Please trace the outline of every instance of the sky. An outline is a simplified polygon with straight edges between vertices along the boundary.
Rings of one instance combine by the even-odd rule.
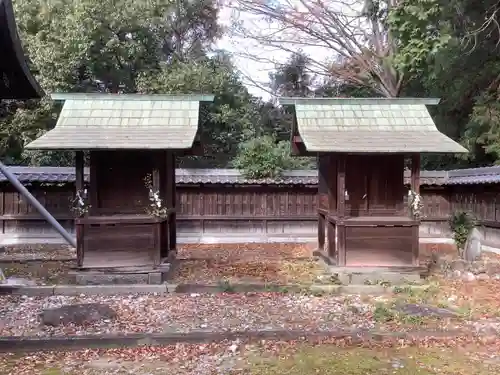
[[[275,70],[276,64],[285,63],[291,53],[278,49],[264,46],[251,39],[246,39],[233,35],[229,29],[226,34],[218,43],[216,47],[227,51],[233,55],[233,61],[242,74],[245,83],[251,93],[268,100],[271,96],[264,86],[269,83],[269,73]],[[346,25],[345,31],[358,34],[359,30],[368,26],[359,16],[366,1],[362,0],[273,0],[278,2],[283,1],[284,6],[289,9],[293,7],[294,11],[302,12],[305,16],[310,15],[310,7],[319,7],[319,17],[323,17],[325,13],[320,10],[324,7],[330,12],[336,13]],[[228,30],[235,15],[242,24],[244,29],[255,31],[259,34],[273,35],[276,40],[280,37],[278,24],[266,21],[262,15],[257,16],[241,12],[236,12],[226,6],[221,9],[219,16],[219,23]],[[315,46],[310,48],[310,44],[325,44],[308,34],[300,35],[298,31],[289,29],[286,36],[281,35],[284,40],[293,40],[298,37],[303,43],[297,45],[297,51],[301,50],[307,55],[312,56],[316,62],[323,62],[334,58],[331,48]],[[311,26],[322,34],[327,33],[322,25]],[[287,44],[288,48],[293,50],[295,46]],[[257,56],[259,59],[246,57],[249,55]],[[357,37],[356,37],[360,43],[366,43]],[[328,14],[326,18],[326,25],[329,19]],[[335,33],[334,29],[330,32]]]
[[[225,36],[217,43],[216,47],[227,51],[233,55],[233,61],[242,74],[245,85],[248,87],[249,92],[256,96],[261,97],[266,100],[272,96],[262,86],[269,82],[268,76],[275,68],[275,63],[283,63],[289,58],[289,53],[278,49],[272,49],[268,47],[260,45],[255,41],[232,35],[228,31]],[[244,24],[252,27],[269,28],[273,27],[266,22],[260,21],[254,16],[248,14],[240,13],[239,18]],[[224,27],[229,27],[231,23],[232,10],[226,7],[221,10],[219,21]],[[317,48],[303,49],[305,53],[314,55],[316,59],[325,58],[329,56],[330,52],[325,49]],[[259,61],[255,59],[244,56],[245,55],[252,55],[257,56]]]

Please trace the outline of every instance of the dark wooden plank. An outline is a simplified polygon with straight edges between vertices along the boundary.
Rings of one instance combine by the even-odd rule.
[[[412,257],[412,263],[415,267],[419,265],[419,228],[418,226],[414,226],[413,228],[412,226],[412,239],[411,243]]]
[[[166,187],[167,201],[167,207],[171,208],[173,209],[172,214],[169,218],[168,222],[169,250],[175,250],[177,245],[177,231],[176,218],[177,220],[176,211],[176,191],[175,174],[176,160],[175,155],[171,152],[167,151],[166,155],[167,189]]]
[[[154,266],[154,262],[150,255],[150,254],[138,252],[136,253],[129,253],[125,252],[119,253],[102,250],[98,252],[86,252],[83,263],[82,268],[91,269],[105,268],[126,267]]]
[[[340,224],[341,225],[337,225],[337,260],[338,258],[337,265],[340,266],[345,266],[346,264],[346,254],[347,250],[346,239],[346,228],[344,225]]]
[[[318,249],[322,251],[324,250],[325,242],[325,227],[327,222],[324,214],[319,213],[318,216],[318,226],[317,230],[318,236]]]
[[[293,217],[295,216],[277,216],[267,215],[263,216],[255,215],[252,216],[248,215],[244,215],[239,216],[233,215],[228,216],[208,215],[183,215],[177,217],[177,220],[205,220],[228,221],[245,221],[262,220],[285,221],[293,221],[314,220],[318,219],[316,215],[304,215]]]
[[[411,158],[411,189],[417,193],[418,194],[420,194],[420,177],[421,159],[420,154],[413,154]]]
[[[80,224],[86,224],[90,225],[93,224],[97,225],[116,224],[140,224],[161,222],[168,220],[165,218],[160,218],[145,214],[138,214],[136,215],[121,215],[99,216],[90,216],[83,218],[77,218],[75,221]]]
[[[84,225],[75,225],[76,239],[77,245],[76,249],[77,255],[77,264],[78,268],[83,266],[83,261],[85,250],[85,244],[84,240],[85,236],[85,230]]]
[[[5,226],[4,222],[3,217],[5,213],[5,202],[4,204],[5,199],[5,195],[6,193],[2,191],[0,191],[0,234],[4,234],[5,232]]]
[[[327,240],[328,252],[328,256],[336,262],[337,251],[336,234],[335,224],[331,223],[333,222],[328,221],[327,224]]]
[[[0,216],[3,216],[5,213],[5,196],[7,193],[3,191],[0,190]]]
[[[341,154],[336,157],[337,167],[337,181],[336,192],[337,200],[336,198],[337,204],[337,216],[340,218],[344,218],[346,213],[345,210],[346,178],[346,154]]]
[[[84,152],[82,151],[76,151],[75,154],[75,188],[77,192],[82,191],[83,191],[84,187]]]
[[[77,193],[78,194],[82,195],[84,190],[84,151],[75,151],[75,197]],[[84,243],[85,230],[83,225],[75,225],[76,237],[76,242],[77,264],[80,268],[83,264],[83,260],[85,248]],[[83,195],[82,198],[86,198]]]
[[[98,186],[99,182],[98,178],[98,174],[99,154],[95,151],[90,151],[90,170],[89,193],[89,202],[90,206],[89,210],[89,214],[93,215],[98,212],[99,203]]]

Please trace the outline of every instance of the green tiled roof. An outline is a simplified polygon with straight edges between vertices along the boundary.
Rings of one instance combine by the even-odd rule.
[[[26,146],[29,149],[72,149],[76,150],[87,149],[184,149],[192,147],[198,129],[199,115],[199,102],[204,101],[212,101],[214,96],[197,96],[191,95],[179,96],[157,95],[123,94],[53,94],[52,99],[65,101],[55,128]]]
[[[279,102],[283,105],[294,105],[295,109],[298,131],[307,150],[313,152],[411,153],[467,153],[466,149],[445,135],[438,131],[425,105],[437,104],[440,100],[434,99],[398,98],[391,99],[347,98],[330,99],[326,98],[282,98]]]

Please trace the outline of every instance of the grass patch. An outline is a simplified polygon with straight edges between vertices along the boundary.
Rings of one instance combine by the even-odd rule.
[[[407,285],[405,286],[395,286],[393,289],[393,294],[397,295],[398,299],[403,299],[407,302],[416,303],[426,304],[437,303],[442,302],[437,300],[439,296],[439,286],[435,284],[432,284],[426,287],[415,287]]]
[[[361,348],[341,349],[331,345],[323,345],[314,347],[303,345],[290,352],[282,352],[269,356],[253,356],[248,363],[248,373],[252,375],[380,375],[388,374],[405,375],[433,375],[437,374],[446,375],[487,375],[500,372],[500,366],[488,365],[468,358],[462,354],[458,355],[452,349],[429,349],[407,348],[402,349],[394,348],[369,349]]]
[[[43,375],[64,375],[64,374],[61,369],[55,368],[48,368],[50,369],[45,369],[40,373]]]
[[[324,267],[318,262],[314,260],[305,260],[301,261],[281,261],[279,272],[280,277],[285,283],[298,284],[312,284],[325,273]],[[334,276],[330,276],[327,281],[327,283],[334,283],[338,282]]]
[[[386,280],[373,280],[367,279],[362,283],[365,285],[379,285],[385,287],[389,287],[391,286],[391,282]]]
[[[432,323],[435,323],[438,319],[438,317],[430,315],[431,316],[423,316],[406,314],[402,312],[396,310],[397,302],[393,302],[388,304],[380,303],[376,304],[376,306],[373,315],[374,320],[378,323],[385,324],[389,323],[393,323],[398,325],[409,326],[420,326]]]
[[[496,318],[500,317],[500,300],[498,296],[500,292],[500,280],[490,280],[487,282],[465,282],[461,280],[453,280],[441,278],[433,278],[433,282],[425,288],[421,288],[410,286],[397,286],[393,288],[393,296],[396,300],[403,301],[410,303],[416,303],[432,305],[457,311],[464,319]]]

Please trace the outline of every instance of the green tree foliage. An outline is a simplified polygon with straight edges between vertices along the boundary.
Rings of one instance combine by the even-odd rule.
[[[61,0],[21,0],[15,2],[18,26],[26,49],[38,73],[37,78],[44,88],[49,91],[86,91],[135,92],[135,79],[141,71],[157,67],[161,61],[175,59],[189,59],[199,55],[200,49],[213,41],[220,32],[217,22],[217,9],[211,0],[190,1],[156,0],[144,2],[131,0],[83,0],[79,1]]]
[[[394,65],[401,73],[420,73],[426,70],[427,64],[433,56],[447,46],[451,39],[449,32],[449,25],[443,17],[443,9],[438,0],[403,0],[395,7],[391,8],[387,18],[387,23],[389,26],[392,34],[397,40],[398,48],[393,60]]]
[[[233,166],[239,169],[248,178],[256,179],[265,178],[278,178],[284,170],[310,168],[312,162],[310,158],[296,157],[291,157],[290,141],[278,141],[273,136],[265,135],[263,136],[254,138],[242,143],[239,147],[239,152],[237,156],[233,161]]]
[[[279,64],[276,68],[275,72],[269,74],[271,89],[276,96],[301,97],[307,97],[313,94],[314,77],[309,70],[309,57],[300,51],[291,55],[285,64]]]
[[[288,32],[276,47],[289,52],[291,57],[270,75],[270,87],[277,96],[365,97],[382,96],[440,97],[443,101],[435,108],[429,108],[439,129],[466,146],[472,153],[461,157],[451,155],[423,157],[423,168],[434,169],[489,165],[500,162],[500,108],[498,103],[500,76],[498,1],[458,0],[366,0],[362,15],[340,15],[335,11],[337,2],[307,1],[312,10],[307,16],[282,2],[278,10],[256,0],[237,0],[240,8],[276,21]],[[20,35],[33,72],[46,91],[81,92],[214,93],[215,101],[203,108],[201,138],[205,148],[205,157],[183,159],[184,166],[227,166],[237,154],[235,165],[244,165],[243,160],[255,150],[267,150],[266,155],[260,155],[262,175],[274,175],[267,163],[276,159],[277,169],[315,164],[290,157],[288,151],[293,113],[271,101],[263,102],[249,94],[227,54],[209,50],[223,32],[217,22],[218,8],[216,0],[156,0],[145,2],[126,0],[16,0],[14,4]],[[0,157],[5,162],[41,165],[66,165],[72,163],[72,153],[23,151],[24,145],[54,126],[60,107],[48,99],[37,101],[4,101],[0,103]],[[333,52],[327,63],[296,50],[314,41]],[[247,30],[249,37],[265,37],[262,30]],[[263,42],[276,43],[275,35],[267,35]],[[362,34],[366,44],[352,36]],[[368,23],[368,27],[359,27],[361,19]]]
[[[56,91],[69,92],[137,92],[136,83],[142,72],[160,69],[161,65],[184,61],[194,61],[205,56],[205,50],[220,34],[217,18],[218,11],[214,1],[208,0],[187,1],[159,0],[140,2],[129,0],[83,0],[79,1],[61,0],[19,0],[14,3],[19,33],[37,79],[48,93]],[[59,109],[49,99],[40,101],[18,102],[1,102],[0,107],[0,157],[14,163],[62,165],[71,160],[68,153],[23,153],[22,146],[54,126]]]
[[[443,98],[442,102],[432,113],[440,130],[456,139],[460,139],[462,144],[470,150],[470,154],[459,157],[448,156],[428,157],[423,160],[423,167],[430,169],[439,168],[469,167],[487,165],[500,162],[500,131],[498,99],[500,76],[500,59],[498,55],[499,30],[496,16],[499,4],[495,1],[457,0],[453,1],[435,0],[403,0],[392,12],[389,17],[390,26],[401,47],[395,59],[398,63],[398,68],[412,73],[413,78],[405,88],[405,93],[415,96],[431,96]]]
[[[293,114],[290,108],[284,107],[269,102],[261,104],[259,121],[261,125],[255,137],[241,144],[238,148],[238,153],[233,161],[232,165],[242,171],[248,178],[276,178],[286,169],[309,168],[315,167],[315,159],[308,157],[297,157],[291,155],[291,133]],[[307,56],[299,52],[292,54],[284,64],[277,64],[275,71],[269,74],[271,88],[276,96],[305,97],[314,95],[315,76],[310,73],[308,64],[309,60]]]
[[[204,148],[205,158],[189,158],[185,160],[184,166],[196,165],[201,166],[224,166],[236,155],[239,144],[257,135],[258,126],[260,122],[259,103],[250,95],[237,74],[229,58],[224,53],[219,53],[212,57],[200,59],[194,62],[177,62],[163,65],[158,69],[142,73],[137,80],[137,85],[139,92],[150,93],[171,93],[196,94],[203,93],[215,95],[215,101],[203,108],[201,119],[201,141]],[[192,164],[193,159],[198,164]]]

